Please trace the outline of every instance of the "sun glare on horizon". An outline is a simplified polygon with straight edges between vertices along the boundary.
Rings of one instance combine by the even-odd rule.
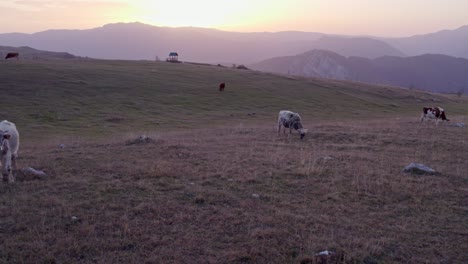
[[[247,15],[252,7],[251,1],[247,0],[240,0],[236,1],[235,5],[229,4],[225,1],[213,0],[185,1],[181,0],[175,0],[171,1],[153,1],[137,2],[136,8],[127,15],[133,19],[142,22],[159,26],[178,27],[188,26],[201,27],[212,27],[216,28],[223,27],[236,23],[237,17],[239,13],[243,13]]]
[[[269,1],[263,0],[252,1],[250,0],[239,0],[235,1],[225,0],[202,0],[196,1],[175,0],[171,1],[135,1],[133,8],[126,13],[125,18],[126,21],[137,21],[158,26],[177,27],[184,27],[188,26],[209,28],[242,30],[248,28],[256,28],[252,25],[265,24],[280,15],[281,11],[276,5],[269,4]]]

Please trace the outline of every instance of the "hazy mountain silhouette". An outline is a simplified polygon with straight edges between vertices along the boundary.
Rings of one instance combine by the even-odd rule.
[[[348,56],[355,55],[371,58],[387,55],[404,55],[404,54],[380,40],[369,38],[348,38],[333,36],[327,36],[323,33],[303,32],[292,31],[271,33],[251,33],[229,32],[212,29],[188,27],[174,28],[152,26],[135,22],[137,23],[125,23],[109,24],[98,28],[83,30],[49,30],[32,34],[11,33],[7,34],[0,34],[0,45],[19,46],[28,46],[42,50],[59,51],[66,51],[81,56],[108,59],[148,59],[153,60],[157,56],[164,60],[171,51],[177,51],[181,60],[214,63],[226,62],[233,63],[251,63],[277,56],[293,55],[317,48],[325,48]]]
[[[317,77],[357,81],[382,84],[386,84],[437,92],[457,92],[463,90],[468,91],[468,60],[442,55],[427,54],[418,56],[408,57],[385,56],[374,59],[370,59],[359,57],[346,57],[330,51],[322,50],[314,50],[299,55],[274,58],[250,65],[249,68],[268,72],[296,75],[310,77]]]
[[[28,47],[16,47],[4,46],[0,46],[0,59],[4,59],[6,55],[7,54],[11,52],[15,52],[19,53],[19,59],[75,59],[80,58],[76,56],[66,52],[54,52],[39,50]]]
[[[159,27],[138,23],[118,23],[87,30],[49,30],[32,34],[22,34],[18,33],[0,34],[0,44],[12,46],[29,46],[39,49],[55,51],[67,51],[76,55],[107,59],[148,59],[153,60],[157,56],[164,60],[171,51],[178,51],[180,60],[189,61],[217,63],[222,62],[247,63],[257,61],[275,56],[279,54],[286,55],[296,54],[309,49],[309,43],[324,35],[320,33],[292,32],[266,33],[244,33],[228,32],[212,29],[187,27],[177,28]]]
[[[368,58],[375,58],[387,55],[388,56],[405,56],[405,54],[399,50],[391,46],[383,41],[378,40],[367,37],[351,37],[329,36],[325,36],[312,43],[311,48],[314,49],[320,49],[332,51],[345,56],[356,56]]]
[[[402,38],[393,38],[381,39],[410,56],[426,54],[428,53],[435,54],[443,54],[458,57],[468,58],[468,26],[463,26],[454,30],[445,30],[434,33]]]

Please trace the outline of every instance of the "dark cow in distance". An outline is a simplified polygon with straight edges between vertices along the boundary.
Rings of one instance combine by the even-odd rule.
[[[6,60],[10,58],[16,58],[18,61],[19,57],[19,53],[15,53],[11,52],[9,54],[8,52],[5,58],[5,60]]]
[[[220,92],[224,91],[225,85],[224,81],[223,83],[220,83],[219,86],[219,90]]]
[[[434,119],[436,122],[436,126],[441,120],[444,121],[449,121],[451,120],[447,119],[444,109],[440,107],[423,107],[423,111],[421,115],[421,122],[422,122],[428,119]]]

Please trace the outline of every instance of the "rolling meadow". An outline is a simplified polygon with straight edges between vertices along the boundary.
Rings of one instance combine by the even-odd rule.
[[[16,123],[21,139],[18,163],[19,168],[30,167],[47,172],[47,177],[36,179],[17,172],[17,182],[0,184],[0,263],[464,263],[468,258],[468,195],[468,132],[466,127],[456,127],[456,123],[468,123],[468,97],[424,92],[381,85],[277,75],[201,64],[78,59],[74,60],[1,61],[0,66],[0,118]],[[302,141],[296,132],[290,136],[277,132],[277,113],[285,109],[298,112],[309,132]],[[433,122],[419,123],[422,106],[442,106],[451,122],[437,125]],[[403,168],[411,162],[422,163],[437,170],[435,175],[404,174]],[[314,255],[326,249],[334,253],[322,259]],[[217,91],[220,82],[226,82],[225,92]]]

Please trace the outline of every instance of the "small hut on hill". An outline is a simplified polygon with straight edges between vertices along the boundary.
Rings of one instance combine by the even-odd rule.
[[[179,62],[178,59],[178,53],[176,52],[171,52],[170,51],[169,56],[166,60],[168,62]]]

